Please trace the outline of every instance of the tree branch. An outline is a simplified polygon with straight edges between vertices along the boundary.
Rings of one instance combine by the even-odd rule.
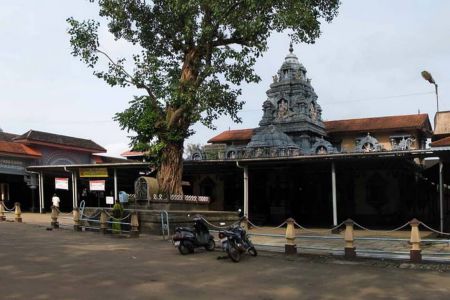
[[[115,66],[122,70],[122,71],[125,75],[131,79],[131,81],[126,81],[134,85],[138,88],[141,88],[146,90],[150,97],[151,97],[152,101],[157,102],[157,99],[153,92],[151,88],[143,83],[138,81],[124,69],[124,67],[116,63],[108,54],[101,50],[97,49],[96,50],[97,52],[103,55]]]

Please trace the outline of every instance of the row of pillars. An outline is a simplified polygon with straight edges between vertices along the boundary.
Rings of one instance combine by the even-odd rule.
[[[421,248],[420,244],[421,242],[419,227],[420,223],[417,219],[413,219],[408,223],[411,227],[410,242],[411,246],[410,253],[410,262],[418,263],[422,261]],[[344,256],[347,258],[356,258],[356,251],[354,233],[354,223],[350,218],[344,222],[345,226],[344,241],[345,244],[344,249]],[[297,250],[295,228],[295,220],[291,218],[286,220],[287,226],[285,236],[286,240],[285,247],[285,253],[290,255],[297,254]],[[248,231],[248,221],[245,217],[240,224]]]
[[[130,237],[139,237],[139,225],[138,216],[137,212],[131,212],[131,220],[130,222],[131,226]],[[73,213],[74,231],[82,231],[83,226],[82,223],[80,211],[77,207],[73,209]],[[100,226],[100,232],[106,234],[108,231],[108,216],[104,209],[100,213],[100,218],[99,222]],[[52,205],[51,222],[51,228],[59,228],[59,224],[58,220],[59,212],[58,208]]]
[[[334,226],[338,225],[337,210],[337,202],[336,179],[336,174],[335,163],[331,161],[331,175],[332,193],[333,225]],[[443,169],[444,165],[441,159],[439,162],[439,197],[440,231],[443,232],[444,230],[444,225],[443,202]],[[238,160],[236,165],[244,170],[244,215],[249,218],[249,197],[248,170],[248,166],[240,166]]]
[[[14,221],[17,222],[22,222],[21,211],[21,207],[19,202],[16,202],[15,205],[14,214],[15,216]],[[0,201],[0,221],[6,221],[6,217],[5,213],[7,212],[4,205],[3,201]]]

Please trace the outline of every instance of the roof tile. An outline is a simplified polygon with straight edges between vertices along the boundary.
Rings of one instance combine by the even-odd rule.
[[[30,143],[30,144],[37,143],[45,143],[49,144],[65,146],[74,147],[82,149],[88,150],[95,153],[106,152],[106,149],[91,140],[73,137],[44,132],[31,130],[26,133],[20,136],[15,137],[14,141]]]
[[[0,141],[0,153],[4,153],[8,154],[29,156],[36,157],[41,157],[42,155],[40,152],[20,143],[4,141]]]
[[[429,121],[428,114],[416,114],[412,115],[390,116],[384,117],[366,118],[342,120],[330,121],[324,121],[327,133],[332,133],[359,132],[363,131],[368,132],[380,131],[414,129],[431,132],[431,125]]]
[[[242,141],[251,140],[252,137],[254,132],[254,129],[243,129],[239,130],[231,130],[225,131],[214,137],[209,140],[208,139],[208,143],[218,143],[228,141]]]
[[[441,139],[440,139],[431,143],[431,147],[443,147],[450,146],[450,137],[446,137]]]

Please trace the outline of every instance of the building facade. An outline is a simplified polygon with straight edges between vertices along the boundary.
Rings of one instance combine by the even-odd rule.
[[[426,141],[432,137],[432,128],[427,114],[408,115],[329,121],[322,120],[322,110],[306,70],[291,49],[274,77],[262,106],[263,114],[258,128],[225,131],[210,139],[209,144],[194,151],[185,163],[185,180],[192,182],[193,193],[211,196],[211,208],[231,210],[241,208],[255,221],[261,224],[277,224],[289,217],[293,217],[301,223],[320,226],[334,225],[348,218],[367,224],[385,227],[403,223],[414,217],[438,226],[444,220],[448,225],[450,216],[447,193],[449,187],[435,174],[427,174],[427,162],[431,156],[445,162],[449,149],[429,148]]]

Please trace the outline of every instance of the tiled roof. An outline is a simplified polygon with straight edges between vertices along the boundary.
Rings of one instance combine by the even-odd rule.
[[[365,118],[344,120],[328,121],[324,122],[327,133],[363,132],[385,131],[390,130],[409,130],[414,129],[423,131],[430,134],[431,130],[431,125],[429,121],[428,114],[415,114],[413,115],[390,116],[386,117]]]
[[[250,141],[253,135],[254,131],[254,129],[242,129],[240,130],[231,130],[225,131],[214,137],[209,140],[208,139],[208,143],[219,143],[227,141]]]
[[[126,151],[121,154],[122,157],[126,157],[143,156],[144,154],[144,152],[134,151]]]
[[[0,141],[0,153],[3,153],[12,155],[27,156],[38,157],[42,156],[41,153],[25,145],[19,143],[13,142],[4,141]]]
[[[92,157],[94,161],[96,164],[103,163],[117,163],[130,162],[126,159],[113,157],[100,155],[92,155]]]
[[[67,136],[44,132],[31,130],[26,133],[13,139],[14,141],[26,143],[31,144],[43,144],[56,146],[61,145],[59,146],[71,147],[79,149],[86,150],[89,152],[96,153],[106,152],[106,149],[97,144],[91,140]]]
[[[443,147],[450,146],[450,137],[446,137],[441,139],[440,139],[431,143],[431,147]]]
[[[372,132],[394,130],[420,130],[431,136],[431,125],[429,121],[428,114],[415,114],[413,115],[390,116],[384,117],[366,118],[330,121],[324,121],[327,133],[366,132]],[[242,129],[240,130],[231,130],[225,131],[207,141],[210,143],[221,143],[233,141],[250,141],[254,133],[254,129]]]
[[[3,132],[4,131],[0,131],[0,141],[13,141],[11,140],[19,135]]]
[[[450,135],[450,111],[440,111],[442,112],[437,112],[435,116],[435,124],[434,135],[437,136],[441,136]]]

